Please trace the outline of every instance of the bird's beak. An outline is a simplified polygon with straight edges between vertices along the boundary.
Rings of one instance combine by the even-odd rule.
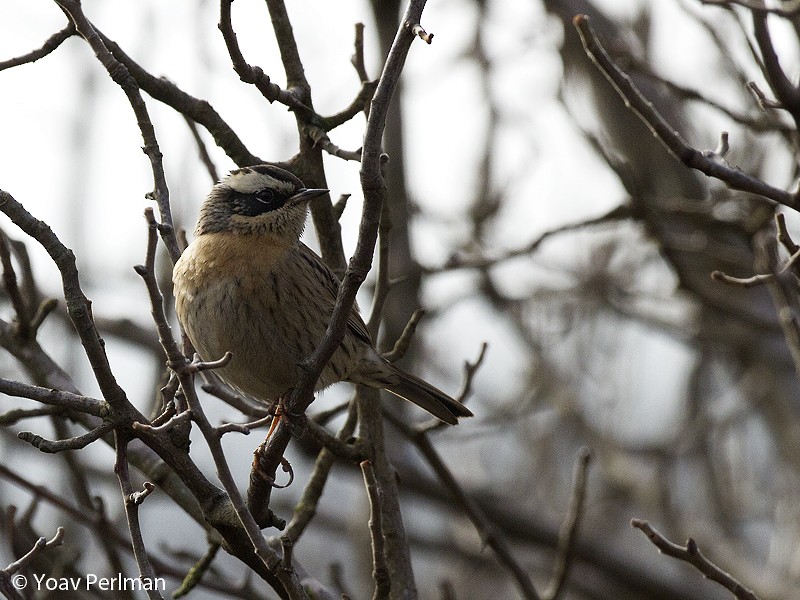
[[[309,201],[316,197],[321,196],[327,194],[330,190],[319,188],[320,189],[312,188],[308,189],[306,188],[302,188],[288,200],[292,203],[298,203],[304,201]]]

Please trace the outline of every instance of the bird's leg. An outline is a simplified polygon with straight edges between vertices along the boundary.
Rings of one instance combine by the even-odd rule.
[[[282,410],[284,402],[284,396],[282,396],[277,400],[272,402],[270,406],[269,411],[273,416],[270,426],[264,441],[259,448],[262,448],[270,438],[276,428],[283,411]]]
[[[279,422],[282,421],[286,423],[293,437],[299,437],[305,429],[305,413],[294,413],[288,409],[287,403],[291,395],[291,389],[274,401],[269,411],[274,411],[274,416],[266,436],[264,440],[254,452],[253,471],[265,480],[271,480],[271,477],[267,476],[261,467],[261,461],[265,454],[268,441],[273,434]],[[288,473],[291,473],[291,466],[284,457],[282,461],[283,470]],[[285,486],[278,486],[269,481],[275,487],[287,487]],[[293,472],[290,476],[290,483],[293,478]]]

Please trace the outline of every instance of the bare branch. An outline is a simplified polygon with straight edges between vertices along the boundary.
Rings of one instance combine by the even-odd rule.
[[[184,113],[184,118],[195,142],[197,147],[199,156],[202,162],[209,174],[212,184],[215,184],[219,179],[218,173],[211,157],[198,129],[195,121],[185,114]]]
[[[146,482],[144,486],[144,491],[134,493],[129,476],[127,453],[128,440],[118,433],[115,435],[116,455],[114,470],[117,475],[123,498],[123,502],[129,528],[133,551],[141,579],[148,581],[154,581],[156,576],[145,547],[139,522],[138,507],[147,495],[153,491],[154,487],[152,483]],[[164,600],[156,586],[152,586],[153,589],[146,589],[149,600]]]
[[[18,433],[17,437],[22,440],[29,443],[41,451],[47,453],[56,453],[68,450],[77,450],[83,448],[96,441],[114,429],[114,424],[110,422],[104,422],[102,425],[84,434],[67,439],[54,441],[46,439],[38,435],[25,431]]]
[[[220,543],[211,542],[206,552],[196,564],[188,571],[179,588],[172,593],[172,598],[176,600],[188,594],[198,585],[203,575],[207,572],[217,553],[220,547]]]
[[[588,469],[591,458],[591,450],[587,447],[583,447],[579,452],[574,471],[573,480],[573,494],[561,528],[556,554],[554,574],[548,590],[543,594],[543,598],[550,600],[555,600],[563,594],[573,557],[573,552],[577,538],[577,532],[582,518],[586,493]]]
[[[769,282],[779,276],[791,271],[797,263],[800,258],[800,247],[785,263],[780,270],[775,273],[757,274],[748,278],[738,278],[728,275],[721,271],[716,270],[711,273],[711,278],[716,281],[721,281],[728,284],[735,285],[747,288],[763,284]]]
[[[412,26],[412,33],[430,45],[432,42],[434,34],[427,32],[421,25],[417,23]]]
[[[30,551],[19,559],[11,563],[4,569],[0,573],[0,577],[12,575],[25,567],[41,552],[47,549],[59,546],[63,544],[65,532],[64,527],[58,527],[54,536],[49,540],[43,537],[38,540]]]
[[[0,392],[12,396],[26,398],[57,407],[74,410],[98,417],[104,418],[109,415],[109,408],[103,401],[65,391],[50,389],[0,378]]]
[[[232,0],[220,0],[220,17],[219,28],[222,34],[231,58],[232,66],[243,82],[253,84],[270,103],[277,101],[293,110],[304,122],[313,123],[317,121],[318,117],[314,111],[290,91],[283,90],[276,84],[272,83],[268,75],[259,67],[248,64],[239,47],[236,34],[233,28],[231,20],[231,10]],[[283,55],[283,47],[281,43],[280,47]]]
[[[127,402],[124,390],[118,384],[111,370],[104,346],[91,315],[91,304],[82,291],[74,254],[58,238],[47,224],[35,218],[7,192],[0,190],[0,210],[4,213],[23,231],[42,245],[58,268],[61,275],[68,313],[94,371],[98,383],[105,399],[113,406],[117,407]]]
[[[174,230],[169,199],[169,194],[162,162],[162,156],[151,120],[146,106],[142,98],[138,85],[125,66],[115,58],[84,14],[79,0],[56,0],[56,2],[74,24],[78,33],[87,41],[110,77],[124,92],[132,108],[144,142],[143,150],[149,159],[154,182],[154,189],[150,194],[159,208],[161,219],[160,233],[173,263],[181,256]]]
[[[732,5],[737,5],[748,9],[755,13],[773,14],[785,17],[795,17],[800,11],[800,2],[793,0],[783,2],[781,6],[768,8],[765,4],[763,0],[699,0],[703,4],[728,7]]]
[[[382,523],[381,496],[371,461],[363,460],[360,464],[368,496],[370,509],[369,527],[371,539],[373,568],[373,578],[375,582],[375,589],[373,595],[373,600],[382,600],[388,597],[391,583],[385,557],[384,536]]]
[[[484,543],[492,549],[503,567],[511,574],[523,598],[527,600],[539,600],[540,598],[529,575],[523,565],[515,559],[507,542],[477,503],[465,492],[434,447],[426,432],[417,430],[391,415],[387,414],[388,420],[408,439],[413,443],[430,467],[470,520]]]
[[[18,287],[16,273],[12,261],[9,241],[4,232],[0,231],[0,264],[2,267],[2,272],[3,284],[10,299],[16,315],[16,333],[24,339],[28,339],[32,333],[31,322],[27,306]]]
[[[641,530],[658,549],[663,554],[679,559],[695,567],[707,578],[718,583],[730,591],[738,600],[759,600],[755,593],[745,587],[731,575],[721,569],[702,554],[696,542],[691,537],[687,541],[686,546],[680,546],[668,540],[645,520],[633,519],[630,525]]]
[[[69,23],[65,28],[49,37],[41,47],[22,56],[10,59],[4,61],[0,61],[0,71],[25,64],[32,63],[48,55],[54,51],[66,40],[77,33],[73,23]]]
[[[317,507],[325,487],[329,475],[337,456],[328,446],[324,446],[317,456],[314,467],[300,499],[296,506],[291,520],[286,529],[286,535],[295,541],[298,540],[316,513]],[[350,402],[346,421],[337,435],[337,439],[341,442],[348,440],[354,433],[357,422],[356,402]]]
[[[774,187],[759,179],[746,174],[738,169],[726,166],[710,158],[700,151],[688,145],[634,85],[630,79],[615,63],[600,43],[589,24],[589,18],[584,15],[579,15],[574,18],[573,22],[579,33],[587,54],[606,77],[626,103],[664,145],[670,153],[688,167],[698,170],[709,176],[719,179],[732,188],[757,194],[794,209],[800,208],[796,195]]]
[[[369,81],[369,77],[366,71],[364,52],[364,24],[360,22],[355,24],[354,53],[351,58],[351,64],[353,65],[360,80],[363,84]]]

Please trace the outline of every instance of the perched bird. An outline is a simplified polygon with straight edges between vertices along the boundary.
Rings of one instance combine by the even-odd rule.
[[[266,164],[234,170],[213,188],[201,208],[195,236],[174,267],[173,276],[177,316],[202,360],[216,360],[230,350],[234,357],[217,373],[233,387],[266,403],[286,397],[302,375],[299,363],[312,353],[324,335],[335,304],[339,280],[318,255],[300,241],[310,200],[328,192],[324,189],[307,189],[295,175],[275,166]],[[352,309],[345,335],[317,381],[318,391],[340,380],[387,390],[412,402],[449,424],[457,424],[457,418],[473,415],[469,409],[435,387],[387,362],[376,350],[357,308]]]

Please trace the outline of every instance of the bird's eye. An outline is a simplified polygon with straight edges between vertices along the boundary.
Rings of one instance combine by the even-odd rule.
[[[267,189],[263,189],[258,191],[255,195],[256,199],[263,203],[270,205],[274,203],[275,197],[273,190]]]

